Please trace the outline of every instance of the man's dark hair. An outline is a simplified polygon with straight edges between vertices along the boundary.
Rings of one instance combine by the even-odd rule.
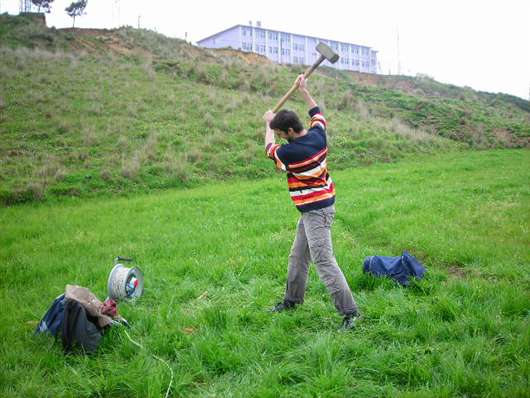
[[[289,128],[292,128],[296,133],[300,133],[303,129],[303,126],[299,118],[295,112],[287,110],[280,110],[275,116],[270,123],[270,128],[274,130],[274,129],[278,129],[286,133],[287,133]]]

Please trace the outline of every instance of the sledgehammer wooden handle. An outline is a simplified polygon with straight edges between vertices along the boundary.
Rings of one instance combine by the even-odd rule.
[[[298,87],[299,86],[295,83],[288,91],[280,100],[273,109],[272,112],[275,113],[280,109]],[[313,72],[326,58],[322,55],[321,55],[317,61],[304,72],[304,77],[307,79]]]

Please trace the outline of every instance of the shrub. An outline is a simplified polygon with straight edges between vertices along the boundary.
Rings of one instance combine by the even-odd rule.
[[[45,194],[46,184],[42,181],[32,181],[28,183],[27,187],[27,191],[31,193],[31,198],[34,200],[41,200],[44,198]]]
[[[203,122],[207,127],[211,129],[215,126],[216,122],[216,118],[209,113],[210,112],[206,112],[203,117]]]
[[[148,137],[147,141],[143,148],[142,153],[142,158],[144,159],[155,160],[157,156],[158,142],[158,137],[156,132],[151,132],[149,136]]]
[[[171,150],[167,150],[164,156],[164,162],[165,170],[182,182],[186,182],[189,181],[191,175],[190,166],[186,154],[181,154],[177,156],[175,152]]]
[[[154,70],[152,62],[146,62],[142,64],[142,68],[147,78],[152,81],[155,79],[156,75],[155,68]]]
[[[364,101],[358,100],[353,104],[353,108],[356,113],[357,114],[363,119],[368,119],[370,116],[370,110],[366,103]]]
[[[85,146],[93,146],[96,142],[96,135],[94,129],[91,125],[87,125],[82,128],[82,141]]]
[[[12,190],[4,190],[0,191],[0,201],[3,205],[8,206],[29,202],[35,200],[32,190],[27,188],[19,188]]]
[[[112,179],[112,175],[111,171],[107,168],[103,168],[100,173],[100,176],[103,180],[108,182],[109,181]]]
[[[346,91],[348,92],[344,93],[341,99],[337,105],[337,109],[340,110],[352,109],[353,103],[353,95],[351,91]]]
[[[131,158],[124,158],[122,166],[122,175],[129,179],[137,179],[141,166],[141,154],[137,150]]]
[[[57,181],[63,181],[65,178],[67,174],[66,171],[63,167],[59,167],[55,173],[54,178]]]
[[[35,176],[45,180],[55,176],[59,169],[59,166],[57,160],[53,157],[49,156],[51,157],[48,157],[44,160],[44,164],[38,169]]]

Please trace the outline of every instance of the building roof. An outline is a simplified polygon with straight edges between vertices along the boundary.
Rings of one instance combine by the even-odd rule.
[[[244,25],[235,25],[220,32],[214,34],[202,39],[197,41],[197,43],[199,43],[203,41],[205,41],[221,34],[231,30],[237,27],[242,26]]]
[[[293,33],[271,29],[265,28],[261,26],[256,26],[238,24],[219,32],[197,41],[197,44],[217,36],[221,34],[234,29],[235,28],[240,27],[255,28],[278,33],[283,33],[305,37],[321,40],[324,40],[336,42],[340,44],[352,44],[361,47],[369,48],[374,52],[379,52],[371,47],[362,45],[354,43],[347,42],[323,38],[314,36],[300,34],[298,33]]]

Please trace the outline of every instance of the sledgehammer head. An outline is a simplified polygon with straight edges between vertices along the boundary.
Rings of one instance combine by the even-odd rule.
[[[339,55],[333,51],[330,47],[325,44],[321,42],[316,46],[316,50],[326,59],[331,63],[335,63],[339,58]]]

